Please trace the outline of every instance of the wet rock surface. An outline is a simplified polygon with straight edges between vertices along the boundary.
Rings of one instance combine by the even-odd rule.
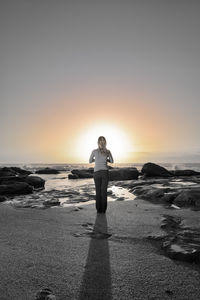
[[[109,179],[110,181],[119,180],[124,180],[137,179],[139,175],[139,170],[138,172],[137,168],[130,167],[126,168],[113,168],[109,166]],[[87,169],[75,169],[71,170],[71,174],[68,175],[68,178],[70,179],[89,178],[93,178],[94,168],[89,168]]]
[[[167,235],[154,237],[151,236],[147,237],[151,240],[155,240],[160,241],[160,248],[164,251],[165,255],[173,259],[190,262],[200,263],[200,230],[196,228],[190,228],[182,225],[182,221],[180,217],[176,216],[167,215],[163,215],[161,226],[165,231]]]
[[[28,176],[33,173],[32,172],[16,167],[4,167],[0,169],[0,196],[7,195],[5,196],[22,195],[31,194],[35,188],[44,188],[45,182],[45,180],[37,176]]]
[[[159,204],[161,203],[167,207],[175,208],[175,206],[179,208],[184,207],[189,207],[194,210],[200,210],[200,176],[186,176],[179,178],[175,177],[171,177],[167,179],[160,178],[148,179],[141,179],[130,181],[123,182],[123,181],[116,182],[115,185],[117,185],[126,188],[138,198],[135,199],[144,199],[151,202],[155,204]]]
[[[28,184],[29,183],[21,182],[15,182],[17,183],[7,184],[1,184],[0,187],[0,194],[3,195],[16,195],[29,194],[33,192],[33,187]]]
[[[32,172],[24,169],[22,169],[18,167],[2,167],[4,168],[0,168],[0,177],[5,176],[15,176],[20,174],[23,175],[27,175],[32,174]]]
[[[35,171],[36,174],[59,174],[59,170],[57,170],[52,168],[46,167],[48,168],[40,169]]]
[[[150,162],[145,164],[144,165],[142,168],[141,173],[147,177],[157,177],[155,176],[162,177],[170,177],[171,175],[171,173],[166,169],[165,168],[153,163]]]
[[[35,300],[56,300],[56,296],[54,295],[52,290],[48,288],[43,288],[45,289],[42,289],[38,292],[36,293]]]
[[[135,168],[120,168],[118,169],[113,169],[109,170],[109,179],[110,181],[119,180],[127,180],[138,179],[139,173],[139,171]]]

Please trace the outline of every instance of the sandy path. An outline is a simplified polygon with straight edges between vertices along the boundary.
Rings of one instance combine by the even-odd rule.
[[[174,299],[200,299],[200,267],[189,263],[178,262],[164,256],[155,244],[145,238],[149,235],[155,235],[164,233],[160,228],[160,222],[163,214],[170,214],[183,216],[188,224],[196,225],[199,221],[199,212],[193,212],[189,209],[179,210],[168,210],[159,205],[154,205],[141,200],[123,201],[109,202],[106,216],[97,216],[94,205],[84,205],[82,210],[76,211],[72,208],[52,208],[44,210],[27,208],[21,209],[16,209],[3,203],[0,206],[0,241],[1,245],[0,268],[1,283],[0,294],[0,300],[32,300],[39,289],[46,286],[53,290],[58,300],[73,299],[85,300],[106,299]],[[99,239],[91,238],[93,230],[113,236],[101,239],[102,235],[98,235]]]

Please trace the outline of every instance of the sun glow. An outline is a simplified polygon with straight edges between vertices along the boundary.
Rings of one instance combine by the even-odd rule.
[[[109,149],[113,155],[114,163],[124,162],[127,157],[127,152],[133,151],[133,147],[130,139],[126,133],[123,130],[116,126],[108,124],[98,124],[90,128],[86,129],[84,133],[83,133],[78,137],[77,142],[75,146],[77,158],[87,163],[89,161],[89,157],[93,149],[98,148],[98,144],[97,143],[98,137],[102,135],[106,138],[107,144],[107,149]]]

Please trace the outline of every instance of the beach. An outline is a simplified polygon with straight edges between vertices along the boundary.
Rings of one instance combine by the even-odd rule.
[[[195,227],[199,226],[199,212],[188,209],[174,210],[168,210],[160,204],[155,205],[147,201],[137,199],[133,201],[119,201],[109,202],[106,215],[97,215],[94,204],[83,205],[80,210],[73,207],[52,207],[48,209],[16,208],[1,202],[0,212],[1,234],[1,289],[0,294],[2,300],[24,299],[34,299],[36,292],[42,288],[50,288],[58,299],[159,299],[199,299],[200,291],[200,272],[199,264],[195,264],[174,260],[164,255],[157,245],[158,241],[149,240],[147,236],[162,236],[164,232],[160,225],[163,214],[178,215],[182,217],[189,226]]]

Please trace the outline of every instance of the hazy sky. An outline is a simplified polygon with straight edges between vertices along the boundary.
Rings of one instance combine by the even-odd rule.
[[[200,140],[199,136],[200,120],[200,4],[199,0],[93,0],[12,0],[0,0],[0,76],[0,162],[82,162],[75,149],[78,140],[96,124],[108,123],[126,133],[132,147],[132,157],[124,155],[123,161],[139,161],[141,157],[148,160],[156,153],[183,153],[194,154],[195,159],[200,159]],[[114,145],[107,140],[110,151]],[[119,144],[123,142],[118,136]],[[96,144],[90,146],[96,148]]]

